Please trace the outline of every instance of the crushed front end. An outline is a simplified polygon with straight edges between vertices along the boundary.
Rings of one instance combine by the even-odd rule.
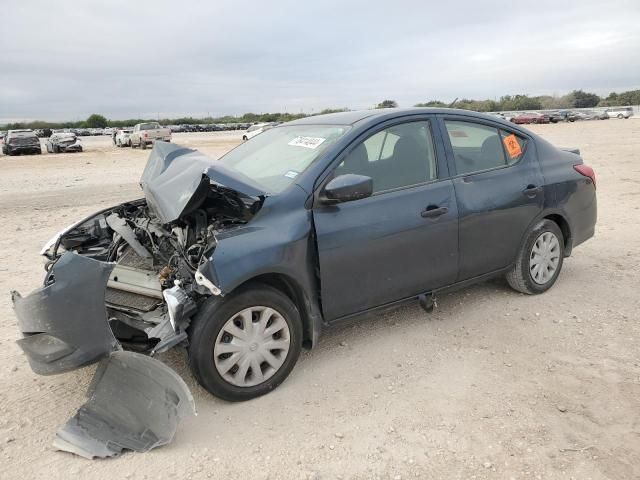
[[[108,363],[100,371],[130,362],[128,366],[160,363],[152,358],[146,364],[134,356],[142,353],[151,355],[188,342],[187,329],[200,304],[209,296],[223,294],[212,277],[210,257],[216,246],[218,233],[246,224],[262,205],[263,198],[247,194],[257,192],[248,185],[245,193],[219,184],[220,179],[233,183],[234,179],[206,165],[213,161],[194,151],[159,142],[155,146],[141,182],[146,198],[121,204],[99,212],[57,234],[46,244],[41,253],[47,258],[44,286],[24,298],[17,292],[11,293],[23,338],[18,341],[35,373],[46,375],[66,372],[101,360]],[[89,457],[116,454],[122,449],[104,449],[104,443],[112,444],[115,440],[99,432],[77,431],[82,422],[76,422],[72,433],[66,432],[64,441],[57,441],[66,450]],[[181,406],[159,401],[153,405],[161,411],[146,416],[136,411],[144,402],[138,401],[120,405],[134,417],[148,419],[166,416],[171,410],[178,419],[185,411]],[[126,445],[138,445],[142,451],[167,442],[173,435],[170,428],[164,429],[159,440],[139,439],[122,443],[123,448],[137,449]],[[155,376],[155,389],[161,393],[164,387],[157,382],[166,366],[140,368],[140,375]],[[137,431],[129,432],[122,426],[122,438],[152,431],[154,426],[131,422]],[[184,382],[164,386],[183,399],[191,398]],[[103,405],[106,390],[93,387],[90,393],[90,404]],[[85,419],[86,427],[118,415],[100,410],[103,417]],[[123,375],[122,392],[134,388]],[[132,356],[118,355],[123,350],[137,352]],[[70,444],[74,438],[83,444]]]

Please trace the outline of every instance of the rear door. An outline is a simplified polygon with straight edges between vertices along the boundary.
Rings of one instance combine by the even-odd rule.
[[[454,282],[457,271],[457,208],[453,184],[449,179],[443,147],[430,118],[425,117],[418,120],[398,122],[377,127],[347,150],[337,161],[335,169],[329,179],[342,174],[351,173],[369,176],[373,179],[374,193],[371,197],[335,205],[315,204],[313,211],[320,270],[322,307],[325,317],[329,321],[418,294]]]
[[[451,115],[440,117],[441,127],[444,132],[445,144],[459,211],[459,268],[458,281],[464,280],[505,268],[513,262],[527,228],[542,211],[544,203],[544,180],[538,162],[533,139],[500,124],[475,118]]]

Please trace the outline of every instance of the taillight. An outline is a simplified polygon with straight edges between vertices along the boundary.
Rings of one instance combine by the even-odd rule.
[[[147,132],[145,132],[144,135],[145,138],[149,137],[148,136]]]
[[[584,176],[590,178],[594,186],[595,189],[596,185],[596,177],[593,168],[583,164],[578,164],[580,165],[574,165],[574,169],[579,173]]]

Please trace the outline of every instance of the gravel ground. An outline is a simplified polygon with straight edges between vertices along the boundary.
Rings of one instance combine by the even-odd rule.
[[[431,478],[454,479],[513,478],[640,479],[640,326],[640,120],[613,120],[532,126],[534,130],[559,146],[578,146],[598,176],[599,220],[595,238],[575,250],[553,289],[540,297],[513,293],[503,281],[492,281],[441,297],[437,311],[428,316],[416,304],[326,331],[317,349],[304,353],[288,380],[272,394],[242,404],[229,404],[208,395],[191,377],[182,353],[176,351],[161,357],[180,373],[194,393],[199,416],[183,420],[173,443],[145,454],[128,453],[117,459],[89,461],[53,450],[51,443],[56,429],[80,407],[95,367],[53,377],[40,377],[33,374],[15,342],[19,336],[8,293],[13,288],[26,293],[40,284],[44,272],[38,249],[55,231],[98,208],[141,196],[137,183],[149,152],[112,147],[108,138],[86,138],[84,153],[0,158],[0,226],[0,321],[0,478],[42,479],[91,478],[272,478]],[[241,141],[239,133],[175,134],[174,141],[217,156]]]

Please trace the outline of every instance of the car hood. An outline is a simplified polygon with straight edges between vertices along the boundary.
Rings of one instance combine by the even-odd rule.
[[[155,142],[154,146],[140,181],[148,205],[161,222],[170,223],[178,219],[184,214],[197,208],[205,199],[210,189],[231,190],[242,196],[262,200],[268,193],[251,179],[198,151],[165,142]]]

